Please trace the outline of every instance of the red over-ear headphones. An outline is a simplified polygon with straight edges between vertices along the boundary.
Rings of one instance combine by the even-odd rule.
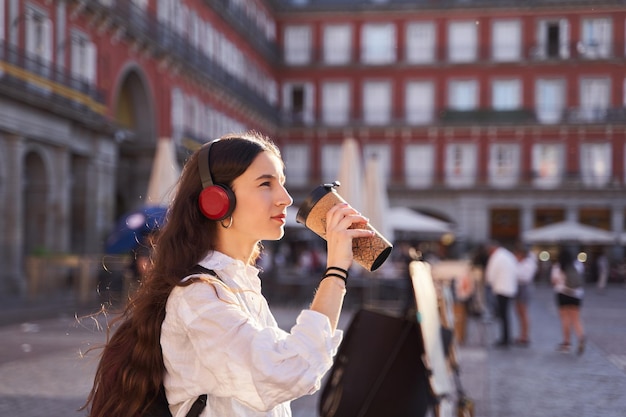
[[[211,173],[209,160],[211,146],[220,139],[204,144],[199,152],[198,159],[198,167],[203,189],[200,194],[198,200],[199,208],[203,215],[212,220],[219,221],[228,218],[234,210],[236,203],[235,194],[229,186],[222,184],[214,184]]]

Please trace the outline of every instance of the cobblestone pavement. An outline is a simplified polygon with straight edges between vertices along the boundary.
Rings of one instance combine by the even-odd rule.
[[[461,379],[468,395],[475,403],[475,417],[563,417],[623,417],[626,411],[626,286],[612,285],[602,294],[588,287],[582,314],[589,342],[586,352],[582,356],[558,354],[554,351],[561,338],[557,312],[551,291],[545,284],[536,289],[531,306],[532,344],[527,348],[513,347],[507,350],[497,350],[489,347],[497,336],[497,326],[477,320],[469,321],[467,343],[457,348],[461,369]],[[84,402],[91,385],[98,354],[95,350],[85,355],[86,350],[103,343],[105,335],[100,327],[103,320],[77,319],[69,314],[46,311],[46,318],[34,318],[32,314],[24,315],[25,320],[14,319],[0,327],[0,416],[51,417],[83,416],[87,413],[76,411]],[[292,405],[294,417],[316,417],[318,395],[311,395],[295,401]],[[273,308],[281,327],[290,328],[300,308],[278,306]],[[340,327],[346,329],[353,311],[347,309],[342,316]],[[0,306],[0,314],[4,315],[5,306]]]

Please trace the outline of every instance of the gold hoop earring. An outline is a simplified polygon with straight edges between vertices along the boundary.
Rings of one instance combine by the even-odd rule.
[[[230,218],[230,222],[226,225],[224,224],[224,220],[221,220],[220,222],[221,226],[225,229],[227,229],[231,227],[233,223],[233,217],[231,214]]]

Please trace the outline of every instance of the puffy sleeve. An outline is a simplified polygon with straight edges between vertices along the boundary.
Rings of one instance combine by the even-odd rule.
[[[169,402],[180,402],[204,393],[219,397],[233,398],[253,409],[260,411],[270,410],[279,404],[316,391],[320,388],[322,378],[331,366],[342,336],[341,331],[337,331],[333,334],[327,317],[311,310],[302,311],[290,333],[280,329],[273,319],[266,321],[258,318],[265,310],[251,312],[234,291],[219,283],[195,283],[186,287],[177,287],[172,293],[168,302],[161,340],[167,373],[166,384]]]

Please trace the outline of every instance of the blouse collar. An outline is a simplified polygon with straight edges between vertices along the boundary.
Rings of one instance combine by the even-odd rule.
[[[211,251],[198,264],[208,269],[216,271],[221,279],[227,284],[235,284],[240,287],[253,289],[260,292],[261,288],[259,276],[259,271],[256,267],[244,263],[243,261],[232,258],[225,254],[218,251]]]

